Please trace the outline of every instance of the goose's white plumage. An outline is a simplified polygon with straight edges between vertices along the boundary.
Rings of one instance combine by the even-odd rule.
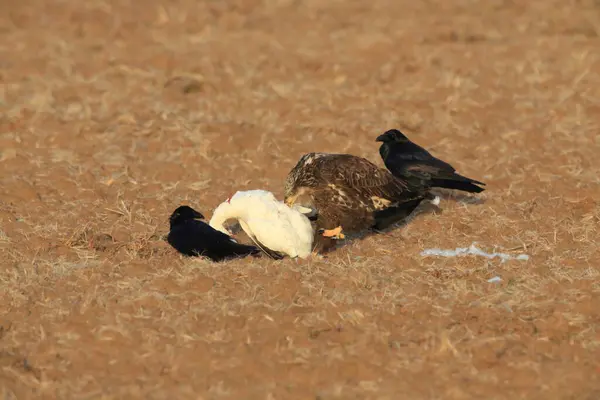
[[[215,229],[227,234],[231,233],[223,226],[227,220],[236,219],[246,234],[260,245],[276,252],[285,254],[293,258],[297,257],[306,258],[311,254],[314,235],[313,227],[306,215],[313,210],[300,206],[291,208],[275,198],[271,192],[260,190],[250,190],[248,191],[239,191],[226,201],[222,203],[215,209],[209,225]]]

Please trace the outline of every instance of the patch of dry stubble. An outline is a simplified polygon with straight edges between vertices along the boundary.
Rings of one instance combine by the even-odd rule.
[[[307,2],[236,1],[225,4],[182,0],[168,4],[148,3],[142,8],[122,2],[94,1],[81,4],[68,1],[10,3],[0,20],[0,251],[1,260],[0,385],[4,398],[363,398],[394,399],[401,395],[412,398],[597,398],[599,388],[598,237],[599,115],[598,5],[590,1],[528,3],[452,1],[443,4],[383,1]],[[467,175],[489,183],[479,203],[465,196],[445,195],[438,213],[421,213],[400,229],[348,243],[325,261],[248,259],[220,264],[180,258],[163,240],[170,211],[185,202],[207,214],[233,191],[263,187],[281,197],[283,179],[302,153],[310,151],[350,152],[380,164],[374,137],[395,126]],[[475,241],[485,249],[530,254],[529,262],[487,260],[473,257],[449,259],[420,257],[422,249],[466,247]],[[495,275],[503,278],[499,285],[486,282]]]

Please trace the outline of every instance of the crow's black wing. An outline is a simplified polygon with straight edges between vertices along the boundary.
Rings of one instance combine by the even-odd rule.
[[[414,143],[410,142],[411,143],[396,144],[391,146],[388,156],[389,162],[395,165],[396,168],[402,168],[403,165],[423,164],[437,168],[441,171],[447,171],[454,172],[455,168],[448,163],[433,156],[433,155],[423,148]]]
[[[168,241],[175,249],[188,256],[205,256],[210,258],[214,261],[219,261],[238,256],[244,256],[252,254],[256,254],[259,250],[255,247],[237,243],[231,240],[231,237],[211,227],[207,224],[201,221],[195,220],[188,220],[172,229],[168,236]]]

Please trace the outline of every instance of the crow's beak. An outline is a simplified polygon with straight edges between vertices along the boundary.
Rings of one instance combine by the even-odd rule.
[[[200,213],[198,212],[194,214],[194,219],[198,219],[202,220],[206,218]]]
[[[386,138],[386,136],[385,135],[381,135],[377,137],[375,141],[378,142],[384,142]]]

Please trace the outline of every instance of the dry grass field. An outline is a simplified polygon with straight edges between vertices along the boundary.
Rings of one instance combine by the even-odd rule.
[[[600,3],[596,0],[456,0],[440,1],[376,0],[236,0],[230,1],[0,0],[0,399],[600,399]],[[444,195],[438,212],[419,212],[410,222],[391,231],[346,243],[325,259],[273,261],[264,257],[216,263],[182,257],[164,242],[170,212],[180,204],[190,204],[210,218],[213,208],[237,190],[262,188],[282,197],[284,177],[305,151],[345,152],[365,157],[382,166],[375,137],[394,126],[466,175],[488,183],[482,196]],[[467,247],[475,241],[483,249],[530,255],[529,261],[489,259],[473,256],[450,258],[421,256],[423,249]]]

